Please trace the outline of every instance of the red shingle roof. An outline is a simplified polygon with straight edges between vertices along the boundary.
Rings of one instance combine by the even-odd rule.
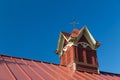
[[[0,80],[120,80],[120,75],[116,74],[109,73],[105,72],[101,72],[100,74],[94,74],[93,72],[93,74],[85,72],[77,72],[79,71],[72,72],[66,67],[55,64],[43,62],[27,59],[15,57],[3,55],[0,55]]]

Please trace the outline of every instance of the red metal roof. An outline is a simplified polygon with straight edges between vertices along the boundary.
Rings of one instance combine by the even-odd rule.
[[[109,73],[105,72],[101,72],[100,74],[94,74],[93,72],[93,74],[85,72],[81,72],[75,71],[76,72],[71,72],[69,68],[59,65],[55,64],[49,63],[38,61],[27,59],[15,57],[3,55],[0,55],[0,80],[120,80],[120,75],[116,74]]]
[[[74,29],[70,35],[70,33],[62,32],[63,34],[67,39],[71,36],[72,37],[76,37],[80,34],[81,30],[75,29]]]
[[[72,37],[76,37],[80,34],[81,30],[75,29],[74,29],[71,34]]]

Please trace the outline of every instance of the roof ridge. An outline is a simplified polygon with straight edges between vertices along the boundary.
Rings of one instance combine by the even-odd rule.
[[[120,74],[119,73],[115,73],[103,71],[100,71],[100,73],[105,74],[117,75],[120,76]]]
[[[60,64],[55,63],[42,61],[33,59],[26,58],[22,57],[12,56],[4,54],[0,54],[0,56],[6,57],[10,57],[14,58],[27,60],[32,61],[41,62],[49,64],[58,65]]]

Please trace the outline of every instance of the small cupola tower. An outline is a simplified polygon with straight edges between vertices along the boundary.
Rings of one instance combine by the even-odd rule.
[[[55,53],[60,55],[60,65],[63,65],[69,68],[74,71],[81,71],[93,73],[99,73],[98,66],[98,62],[96,50],[100,45],[100,43],[95,40],[87,28],[88,27],[83,27],[82,29],[78,30],[79,29],[74,29],[71,33],[61,32],[60,35],[58,43],[58,47],[56,51],[57,52]]]

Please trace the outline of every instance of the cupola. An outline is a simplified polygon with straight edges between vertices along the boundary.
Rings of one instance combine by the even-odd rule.
[[[96,50],[100,45],[100,43],[93,38],[93,37],[87,28],[88,27],[83,27],[83,28],[79,30],[80,29],[72,29],[74,30],[70,33],[64,32],[60,32],[59,40],[58,42],[58,46],[56,52],[56,54],[59,54],[60,58],[60,65],[63,65],[69,68],[74,71],[82,71],[92,73],[99,73],[98,66],[97,52]]]

